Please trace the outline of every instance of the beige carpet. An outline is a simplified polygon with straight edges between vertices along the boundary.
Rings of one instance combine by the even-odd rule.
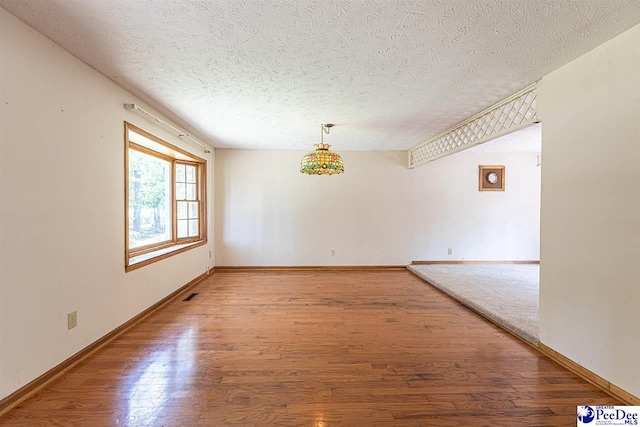
[[[465,264],[461,265],[451,264],[436,264],[432,265],[411,265],[407,268],[426,281],[510,331],[536,346],[538,342],[539,265],[525,264]]]

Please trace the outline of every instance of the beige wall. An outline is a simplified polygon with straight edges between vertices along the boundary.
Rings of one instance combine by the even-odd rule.
[[[640,396],[640,232],[640,60],[640,24],[543,78],[541,82],[538,101],[543,125],[543,149],[541,243],[540,338],[542,342],[624,389]]]
[[[123,109],[123,103],[141,103],[136,98],[0,8],[0,175],[0,400],[204,272],[211,263],[207,251],[213,251],[213,238],[207,245],[129,273],[124,273],[124,159],[123,122],[128,121],[200,156],[205,154],[136,114]],[[67,332],[67,312],[78,310],[79,327]],[[213,176],[213,156],[209,155],[209,176]]]
[[[0,9],[0,57],[12,59],[0,63],[0,399],[118,326],[213,265],[207,254],[215,247],[211,244],[130,273],[124,274],[123,185],[123,124],[124,119],[201,156],[205,154],[137,115],[122,109],[122,103],[140,101]],[[217,258],[218,265],[297,265],[402,264],[414,259],[537,259],[539,168],[535,168],[535,154],[462,153],[407,171],[404,153],[344,151],[347,174],[335,177],[308,177],[296,172],[302,151],[216,150]],[[640,321],[640,181],[637,176],[640,153],[640,29],[639,25],[542,79],[538,105],[543,123],[542,261],[540,315],[542,342],[636,395],[640,395],[640,345],[636,337]],[[507,165],[507,193],[479,193],[476,188],[478,164],[503,164]],[[66,331],[66,313],[79,311],[79,327]],[[214,174],[211,154],[210,177]]]
[[[415,260],[535,260],[539,259],[540,168],[536,166],[536,153],[465,152],[443,158],[412,170],[406,168],[406,152],[354,151],[340,152],[344,160],[346,173],[335,176],[307,176],[299,172],[299,162],[305,152],[217,149],[216,154],[216,266],[261,265],[403,265]],[[478,192],[478,168],[480,164],[506,164],[506,192]],[[453,248],[453,256],[447,255],[447,248]]]

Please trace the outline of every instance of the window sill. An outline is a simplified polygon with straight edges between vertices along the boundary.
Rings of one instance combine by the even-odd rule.
[[[206,244],[208,240],[204,240],[196,242],[188,243],[172,246],[155,251],[132,257],[128,261],[128,265],[125,266],[125,271],[128,272],[156,262],[169,257]]]

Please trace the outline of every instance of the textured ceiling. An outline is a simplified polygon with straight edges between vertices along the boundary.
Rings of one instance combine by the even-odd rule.
[[[170,111],[191,129],[196,129],[217,147],[307,149],[319,139],[319,123],[337,123],[326,141],[337,149],[408,149],[476,113],[640,22],[640,1],[636,0],[501,0],[413,1],[366,0],[279,0],[275,1],[245,0],[221,1],[187,0],[0,0],[0,5],[102,73],[162,111]]]

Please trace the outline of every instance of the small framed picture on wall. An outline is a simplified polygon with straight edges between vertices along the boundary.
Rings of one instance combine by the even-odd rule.
[[[498,166],[494,165],[488,166],[481,166],[479,168],[479,191],[505,191],[505,166]]]

